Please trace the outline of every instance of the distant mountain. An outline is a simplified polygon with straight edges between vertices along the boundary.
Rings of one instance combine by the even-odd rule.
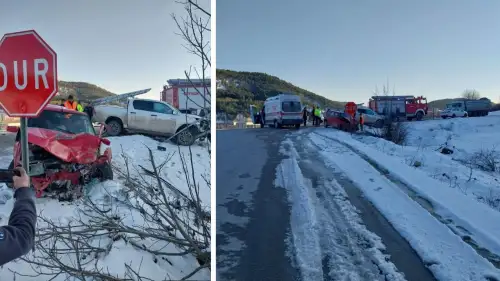
[[[62,99],[66,99],[69,95],[73,95],[75,99],[80,101],[85,102],[91,101],[100,98],[115,95],[115,94],[107,90],[93,84],[84,82],[59,81],[59,93],[54,98],[51,103],[60,103]]]
[[[216,107],[217,111],[223,111],[230,115],[234,116],[240,112],[247,114],[250,105],[262,106],[263,102],[269,97],[282,93],[292,93],[301,96],[303,104],[311,106],[319,103],[320,107],[339,108],[343,108],[346,102],[333,101],[321,96],[296,86],[286,81],[282,80],[277,77],[263,73],[255,72],[239,72],[230,70],[218,69],[216,71],[217,82],[216,101]]]

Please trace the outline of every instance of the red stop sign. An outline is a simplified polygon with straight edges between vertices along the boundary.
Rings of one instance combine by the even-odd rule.
[[[356,103],[352,102],[348,102],[345,106],[345,112],[350,115],[353,116],[355,115],[357,110],[357,106]]]
[[[10,117],[37,117],[58,91],[57,70],[57,55],[45,41],[34,31],[30,30],[16,33],[5,34],[0,42],[0,105]]]

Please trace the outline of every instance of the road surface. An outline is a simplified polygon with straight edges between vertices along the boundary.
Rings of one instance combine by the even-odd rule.
[[[327,280],[435,280],[432,275],[409,245],[371,204],[365,200],[357,187],[344,175],[327,167],[317,152],[317,148],[307,141],[306,135],[322,128],[306,128],[298,132],[293,129],[266,129],[231,130],[217,131],[217,167],[216,171],[217,191],[217,280]]]

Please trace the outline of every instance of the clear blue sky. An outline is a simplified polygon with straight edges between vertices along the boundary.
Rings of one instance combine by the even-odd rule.
[[[185,15],[184,7],[172,0],[149,0],[145,1],[131,0],[76,0],[71,1],[55,0],[16,0],[14,1],[2,1],[0,12],[0,36],[7,33],[31,29],[35,29],[58,54],[58,72],[60,80],[90,82],[116,93],[121,93],[148,88],[152,88],[151,92],[143,97],[158,98],[163,85],[169,78],[185,78],[183,70],[189,70],[189,65],[199,65],[199,59],[186,51],[181,38],[175,34],[178,30],[170,14]]]
[[[396,94],[426,95],[430,100],[449,97],[458,97],[467,88],[474,88],[497,103],[500,96],[500,0],[420,0],[416,1],[394,0],[314,0],[309,1],[287,0],[217,0],[217,68],[263,72],[275,75],[298,86],[335,100],[366,102],[377,85],[381,88],[388,80],[391,87],[395,86]]]

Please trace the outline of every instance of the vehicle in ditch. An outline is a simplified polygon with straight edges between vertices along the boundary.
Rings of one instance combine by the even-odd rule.
[[[364,119],[364,125],[373,127],[378,128],[382,128],[384,124],[384,116],[378,114],[371,109],[363,106],[358,106],[356,111],[355,118],[356,122],[359,122],[361,113]]]
[[[357,130],[357,122],[350,117],[347,113],[340,111],[334,110],[330,110],[330,109],[324,112],[324,124],[325,128],[331,127],[340,130],[348,132],[352,132]]]
[[[402,119],[406,118],[409,122],[414,119],[420,121],[427,115],[428,109],[427,99],[422,96],[414,97],[416,96],[373,96],[369,101],[369,108],[378,114],[397,119],[402,118]]]
[[[460,117],[470,117],[487,116],[492,106],[492,102],[487,98],[482,98],[477,100],[469,99],[457,99],[450,103],[446,104],[446,109],[442,110],[440,114],[443,119],[449,118]]]
[[[129,99],[125,107],[110,105],[101,105],[95,106],[92,121],[106,125],[106,132],[108,136],[118,136],[125,133],[135,133],[172,138],[177,144],[187,146],[191,145],[198,139],[202,139],[210,135],[208,119],[195,115],[187,114],[183,114],[176,108],[165,102],[155,100],[141,99]]]
[[[81,196],[86,185],[96,181],[113,180],[113,173],[111,165],[112,154],[109,140],[101,137],[102,130],[97,134],[87,114],[55,105],[48,105],[38,117],[28,119],[27,128],[29,151],[29,174],[37,197],[47,194],[51,197],[70,201]],[[9,166],[9,170],[22,164],[22,158],[19,127],[10,126],[6,129],[10,132],[17,133],[13,151],[13,159]]]

